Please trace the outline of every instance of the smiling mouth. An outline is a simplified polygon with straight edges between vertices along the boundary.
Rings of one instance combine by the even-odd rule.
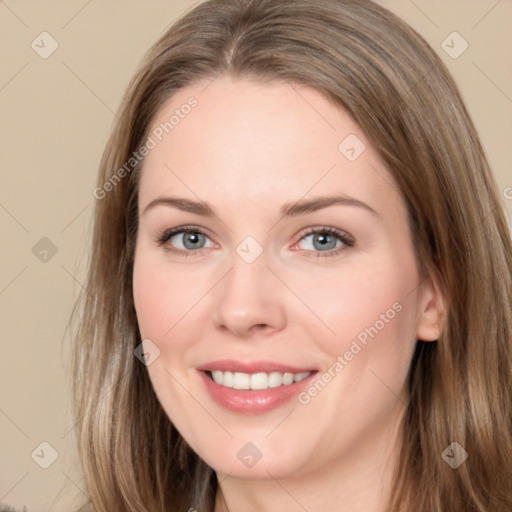
[[[277,388],[283,386],[287,386],[301,381],[312,375],[312,371],[297,373],[286,372],[284,373],[275,371],[267,373],[266,372],[248,373],[215,370],[206,372],[210,379],[216,383],[227,388],[231,388],[237,390],[264,390],[272,388]]]

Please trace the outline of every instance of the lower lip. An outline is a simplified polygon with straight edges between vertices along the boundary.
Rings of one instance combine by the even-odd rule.
[[[200,375],[204,382],[207,390],[215,402],[224,408],[234,412],[249,414],[259,414],[273,410],[298,395],[303,388],[307,386],[316,372],[312,372],[308,377],[299,382],[287,385],[283,385],[273,388],[268,388],[264,390],[238,390],[220,385],[213,381],[205,371],[199,371]]]

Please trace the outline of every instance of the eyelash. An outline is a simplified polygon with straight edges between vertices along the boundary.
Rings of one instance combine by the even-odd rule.
[[[354,246],[355,242],[344,233],[333,227],[325,226],[323,227],[311,228],[301,234],[300,241],[312,234],[327,234],[335,237],[345,245],[328,251],[310,251],[306,250],[307,257],[316,258],[332,257],[337,255],[347,248]],[[195,226],[182,226],[177,228],[173,228],[165,231],[158,237],[157,242],[158,246],[163,246],[175,235],[185,233],[198,233],[208,237],[207,233]],[[196,257],[201,255],[203,248],[195,250],[183,250],[165,246],[164,249],[169,252],[188,257]]]

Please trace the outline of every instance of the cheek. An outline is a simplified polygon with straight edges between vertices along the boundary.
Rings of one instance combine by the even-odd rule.
[[[399,255],[390,253],[371,261],[365,261],[363,265],[351,265],[349,270],[315,282],[317,286],[309,293],[308,302],[334,334],[323,328],[324,335],[316,337],[317,349],[329,357],[324,358],[325,364],[319,377],[326,385],[312,385],[299,398],[300,404],[308,404],[310,417],[327,418],[324,423],[335,424],[342,420],[344,426],[344,432],[332,431],[333,444],[346,438],[359,440],[363,434],[381,428],[401,406],[407,392],[407,377],[413,351],[416,343],[415,328],[417,305],[414,291],[418,278],[414,258],[407,253]],[[327,404],[339,404],[339,408],[331,407],[337,416],[326,412]]]
[[[347,353],[348,358],[358,359],[360,365],[366,366],[371,362],[383,366],[391,361],[395,370],[400,368],[406,372],[410,359],[410,353],[415,344],[417,308],[416,297],[413,292],[418,283],[417,267],[413,255],[408,253],[396,254],[392,252],[382,257],[348,266],[337,273],[329,272],[324,277],[320,276],[313,282],[302,276],[302,283],[298,288],[298,293],[304,293],[304,301],[322,322],[325,335],[318,339],[324,351],[330,354],[333,360],[347,351],[357,352],[357,357]]]
[[[175,299],[167,293],[166,287],[157,270],[154,266],[145,262],[143,257],[135,262],[133,284],[134,302],[140,331],[142,339],[148,338],[154,341],[158,344],[158,341],[172,325],[170,324],[171,320],[171,313],[176,307]]]
[[[187,346],[185,337],[176,336],[184,326],[188,326],[194,312],[194,306],[198,301],[198,296],[201,292],[200,280],[185,278],[185,273],[175,269],[171,273],[170,266],[165,264],[165,259],[144,247],[138,247],[135,258],[133,278],[133,294],[140,334],[144,344],[144,351],[155,350],[147,341],[148,340],[158,348],[160,354],[147,368],[150,379],[157,397],[168,415],[178,429],[186,429],[190,425],[191,419],[198,412],[192,410],[189,396],[183,391],[180,382],[188,388],[186,371],[179,363],[183,361]],[[190,338],[195,337],[192,332]]]
[[[134,267],[133,284],[134,301],[141,337],[153,340],[157,345],[161,345],[162,341],[168,337],[177,324],[189,314],[205,293],[204,280],[184,272],[180,267],[165,264],[165,259],[140,249],[136,255]]]

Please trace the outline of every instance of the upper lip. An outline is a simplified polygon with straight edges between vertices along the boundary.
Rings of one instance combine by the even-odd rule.
[[[302,373],[316,370],[310,367],[302,367],[268,361],[252,361],[248,362],[226,359],[209,362],[198,366],[197,369],[201,371],[226,371],[246,373],[250,374],[257,373],[269,373],[273,372],[288,373]]]

